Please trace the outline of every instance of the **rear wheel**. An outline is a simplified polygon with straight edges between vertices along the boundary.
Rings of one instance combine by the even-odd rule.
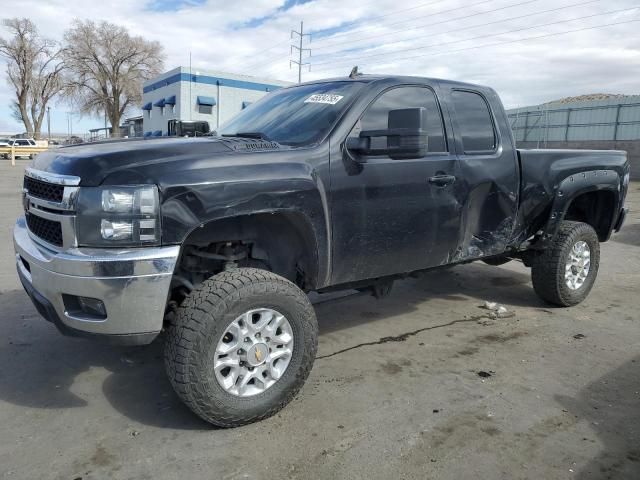
[[[165,363],[169,378],[176,392],[189,408],[206,421],[221,427],[231,427],[243,425],[269,417],[288,404],[303,385],[312,367],[317,347],[317,323],[313,308],[304,292],[286,279],[267,271],[250,268],[239,268],[215,275],[201,284],[185,299],[169,329],[165,347]]]
[[[599,266],[599,242],[597,234],[591,226],[583,222],[563,221],[553,242],[542,254],[534,258],[532,268],[532,279],[534,290],[543,300],[559,306],[573,306],[583,301],[589,293],[595,281]]]

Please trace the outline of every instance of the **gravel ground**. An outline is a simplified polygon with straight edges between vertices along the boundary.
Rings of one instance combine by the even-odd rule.
[[[632,184],[628,205],[633,209],[625,229],[602,247],[600,275],[588,300],[571,309],[549,308],[532,291],[529,270],[515,261],[500,267],[471,264],[396,283],[392,295],[380,301],[368,296],[315,297],[321,333],[318,358],[305,388],[287,408],[271,419],[239,429],[216,430],[199,420],[180,403],[163,374],[161,339],[148,347],[116,348],[61,336],[53,326],[40,319],[17,281],[10,229],[20,211],[19,192],[24,161],[15,168],[0,164],[0,223],[0,303],[2,314],[0,322],[0,479],[231,479],[235,478],[498,479],[639,479],[640,471],[640,183]],[[511,318],[491,319],[481,307],[485,300],[498,301],[516,314]]]

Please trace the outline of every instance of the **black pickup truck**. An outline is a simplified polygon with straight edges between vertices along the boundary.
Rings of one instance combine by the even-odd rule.
[[[517,258],[532,269],[533,290],[549,303],[565,307],[582,302],[593,286],[599,266],[599,242],[605,242],[624,222],[630,168],[624,151],[517,150],[502,104],[493,89],[459,82],[398,76],[360,76],[307,83],[277,90],[240,113],[222,129],[209,137],[141,139],[61,148],[39,155],[24,174],[24,213],[13,231],[19,277],[39,312],[64,333],[104,339],[119,344],[147,344],[165,329],[165,366],[176,392],[197,415],[218,426],[237,426],[268,417],[288,403],[305,382],[316,355],[318,329],[314,310],[305,292],[339,289],[368,290],[378,298],[388,293],[392,281],[420,271],[479,260],[495,265]]]

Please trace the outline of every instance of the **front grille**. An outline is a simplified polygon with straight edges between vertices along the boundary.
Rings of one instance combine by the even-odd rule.
[[[43,240],[51,244],[62,247],[63,243],[62,230],[60,222],[50,220],[28,213],[26,213],[27,226],[32,233]]]
[[[26,176],[24,178],[24,187],[31,196],[58,203],[62,202],[64,193],[64,186],[62,185],[48,183]]]

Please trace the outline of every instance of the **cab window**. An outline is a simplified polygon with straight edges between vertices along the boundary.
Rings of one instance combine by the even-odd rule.
[[[455,90],[452,93],[452,98],[459,130],[459,134],[462,140],[464,152],[466,154],[493,152],[496,147],[497,141],[493,122],[488,105],[484,98],[478,93],[469,91]]]
[[[388,114],[390,110],[410,108],[425,108],[427,113],[427,121],[426,128],[428,136],[428,152],[432,153],[439,152],[447,152],[447,147],[444,132],[442,117],[434,92],[429,87],[416,87],[412,86],[394,88],[385,92],[374,101],[367,109],[351,135],[358,135],[361,130],[379,130],[388,128]],[[373,137],[371,146],[375,148],[384,148],[387,139],[383,137]]]

